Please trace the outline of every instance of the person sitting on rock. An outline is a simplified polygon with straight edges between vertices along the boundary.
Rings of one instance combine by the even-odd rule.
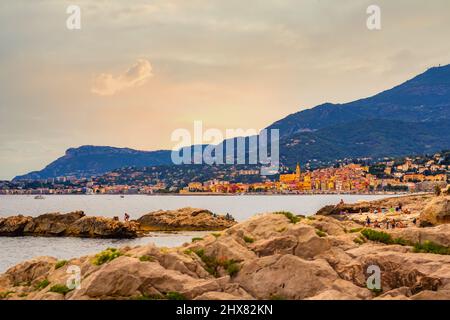
[[[124,221],[127,222],[129,221],[130,215],[129,217],[128,213],[125,213],[124,216]]]
[[[392,219],[391,225],[392,229],[395,229],[396,227],[396,223],[395,219]]]

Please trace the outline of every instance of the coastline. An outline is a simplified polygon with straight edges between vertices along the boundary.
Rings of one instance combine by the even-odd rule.
[[[169,292],[176,293],[179,298],[185,300],[219,300],[223,299],[250,300],[286,299],[291,300],[330,300],[341,299],[364,300],[403,300],[450,299],[450,274],[447,267],[450,263],[450,224],[440,224],[425,228],[411,225],[384,230],[355,219],[352,213],[335,216],[296,216],[288,212],[279,212],[256,215],[245,221],[219,232],[210,232],[174,248],[159,248],[151,244],[106,249],[96,254],[63,261],[48,257],[35,258],[21,263],[0,274],[0,292],[9,292],[2,299],[61,300],[121,299],[132,300],[170,299]],[[423,220],[427,211],[439,212],[439,203],[449,203],[450,196],[423,195],[383,199],[365,203],[375,207],[390,207],[402,198],[404,211],[414,208]],[[365,269],[375,264],[382,270],[381,287],[376,290],[367,286]],[[78,267],[83,274],[80,289],[67,288],[64,284],[67,277],[66,269],[71,266]],[[357,210],[362,210],[361,203],[347,204]],[[38,286],[45,280],[45,286]],[[446,214],[445,208],[440,211]],[[63,287],[64,293],[58,290]]]
[[[315,193],[273,193],[269,192],[241,193],[226,193],[192,192],[190,193],[162,193],[146,194],[132,193],[128,194],[112,193],[111,194],[105,193],[96,194],[70,193],[65,194],[65,193],[58,194],[50,193],[22,194],[0,194],[0,196],[29,196],[31,197],[40,195],[45,196],[122,196],[126,197],[131,196],[178,196],[182,197],[187,196],[257,196],[303,196],[326,195],[343,195],[380,196],[387,195],[385,196],[427,194],[431,192],[413,192],[415,193],[407,192],[402,193],[396,192],[381,192],[359,193],[344,192],[338,193],[329,192]]]

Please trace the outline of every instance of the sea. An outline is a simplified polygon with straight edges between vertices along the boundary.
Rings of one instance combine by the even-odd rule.
[[[129,214],[132,219],[136,219],[147,213],[159,210],[170,210],[188,207],[207,209],[215,213],[222,214],[230,213],[237,221],[243,221],[254,215],[277,211],[289,211],[297,214],[312,215],[325,205],[336,204],[342,199],[348,203],[352,203],[364,200],[374,200],[387,197],[388,195],[330,195],[217,195],[212,196],[196,195],[127,195],[123,196],[115,195],[47,195],[42,199],[37,199],[33,196],[23,195],[0,195],[0,217],[6,217],[20,214],[28,216],[37,216],[44,213],[59,212],[64,213],[81,210],[87,215],[110,217],[118,216],[122,220],[125,213]],[[86,239],[66,237],[61,238],[49,237],[0,237],[0,273],[25,260],[40,256],[50,256],[60,259],[67,259],[96,253],[110,247],[133,246],[152,243],[161,247],[170,247],[179,246],[195,237],[202,237],[206,232],[152,232],[146,236],[136,239]]]

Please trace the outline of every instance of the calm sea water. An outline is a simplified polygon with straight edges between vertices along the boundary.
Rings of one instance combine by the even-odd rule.
[[[165,210],[186,207],[204,208],[216,213],[230,213],[240,222],[256,214],[275,211],[290,211],[294,213],[308,215],[313,214],[323,206],[338,203],[342,198],[346,202],[356,202],[360,200],[373,200],[387,196],[359,195],[313,195],[265,196],[161,196],[127,195],[123,198],[117,195],[91,195],[46,196],[43,200],[34,199],[34,196],[8,196],[0,195],[0,217],[21,214],[31,216],[36,216],[44,213],[55,212],[63,213],[78,210],[82,210],[88,215],[104,216],[108,217],[119,216],[121,220],[126,211],[134,220],[146,213],[161,209]],[[27,237],[0,237],[0,273],[20,262],[38,256],[52,256],[62,260],[94,253],[110,247],[131,246],[149,243],[154,243],[159,246],[173,247],[191,241],[192,237],[201,236],[204,232],[183,232],[179,233],[153,233],[143,238],[128,240],[61,238]]]

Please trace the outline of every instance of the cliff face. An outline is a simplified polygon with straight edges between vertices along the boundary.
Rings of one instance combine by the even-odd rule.
[[[219,233],[214,233],[196,241],[173,249],[161,249],[151,245],[107,250],[95,256],[88,256],[71,260],[62,266],[55,259],[47,257],[36,258],[13,267],[0,277],[0,291],[5,299],[171,299],[175,298],[192,299],[401,299],[450,299],[450,255],[426,253],[416,253],[409,244],[385,244],[368,240],[360,233],[361,225],[351,221],[341,221],[328,217],[296,218],[285,213],[255,216],[247,221],[235,225]],[[450,238],[450,229],[448,225],[424,229],[408,228],[409,232],[426,232],[436,245],[448,245],[440,240]],[[369,290],[366,284],[369,266],[379,266],[381,273],[381,290]],[[79,266],[81,283],[80,289],[65,288],[68,278],[67,267]]]

